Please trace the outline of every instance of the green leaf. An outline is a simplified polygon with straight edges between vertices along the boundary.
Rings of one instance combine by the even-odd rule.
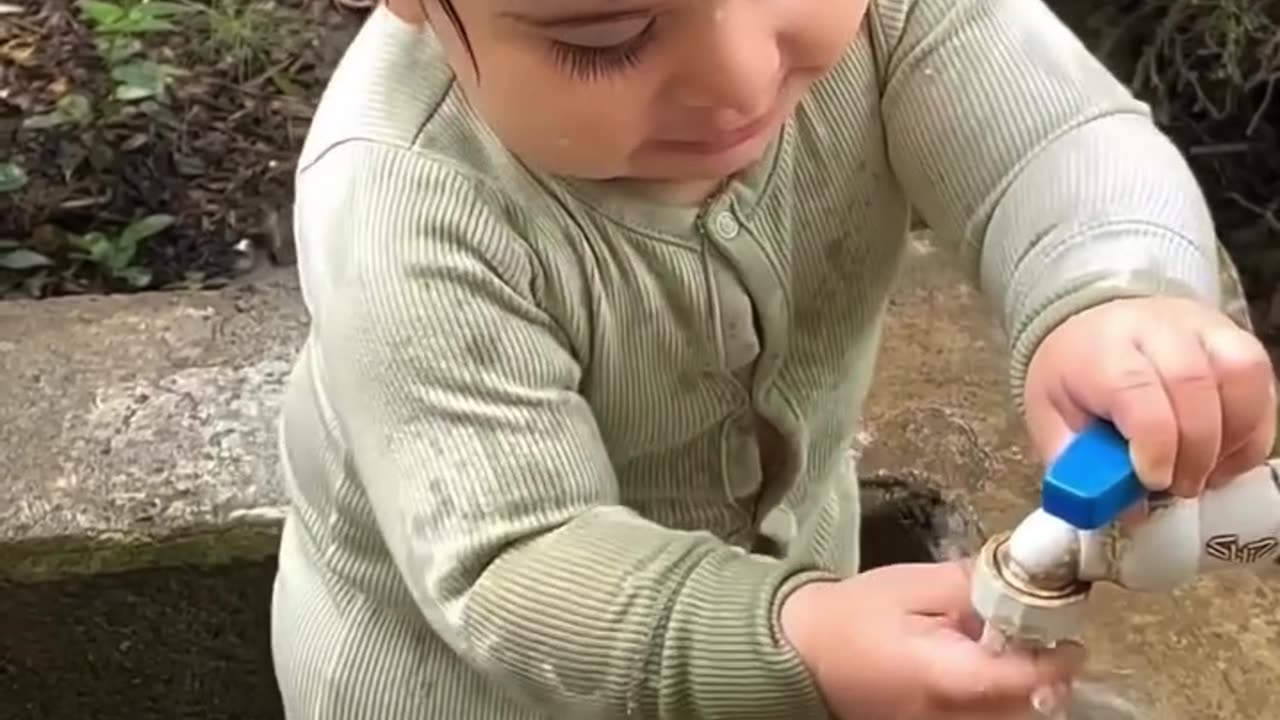
[[[98,25],[103,26],[118,22],[126,16],[127,11],[119,5],[101,0],[80,0],[79,5],[91,22]]]
[[[193,13],[200,9],[200,7],[177,2],[168,2],[164,0],[152,0],[137,7],[151,17],[171,17],[184,15]]]
[[[175,25],[167,20],[157,17],[133,17],[128,22],[126,33],[147,33],[170,32],[177,29]]]
[[[115,275],[124,280],[131,286],[136,289],[141,289],[147,287],[152,281],[152,272],[146,268],[135,266],[130,266],[120,270]]]
[[[136,247],[139,242],[160,232],[174,225],[176,218],[166,214],[154,214],[133,222],[122,231],[119,238],[120,243]]]
[[[141,87],[129,85],[118,85],[114,94],[115,99],[127,102],[132,102],[154,97],[159,93],[151,88]]]
[[[54,128],[69,124],[86,125],[92,119],[92,108],[89,100],[86,96],[76,93],[71,93],[60,99],[52,112],[34,115],[23,122],[23,128],[37,130]]]
[[[9,270],[20,271],[53,266],[52,260],[42,254],[23,248],[12,249],[0,251],[0,268]]]
[[[87,123],[92,117],[93,112],[90,99],[85,94],[75,93],[70,93],[59,99],[55,111],[74,122],[82,124]]]
[[[153,97],[163,94],[169,79],[167,67],[149,60],[138,60],[114,67],[111,71],[111,76],[118,84],[115,95],[118,99],[129,101]]]
[[[73,236],[68,239],[71,245],[90,254],[86,259],[94,259],[95,256],[99,256],[102,252],[101,248],[110,246],[110,240],[104,233],[97,231],[92,231],[83,235]]]
[[[27,183],[29,179],[25,170],[14,162],[0,162],[0,193],[14,192],[24,187]]]
[[[108,65],[115,66],[123,63],[142,52],[143,48],[141,40],[131,37],[111,36],[109,37],[100,37],[95,40],[96,48]]]
[[[42,130],[55,128],[63,125],[70,124],[70,119],[55,111],[56,112],[45,113],[34,115],[24,120],[22,126],[24,129],[33,130]]]

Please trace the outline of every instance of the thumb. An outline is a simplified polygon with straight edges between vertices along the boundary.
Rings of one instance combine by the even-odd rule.
[[[1073,399],[1061,382],[1052,382],[1041,372],[1029,377],[1024,393],[1024,417],[1029,435],[1039,460],[1047,465],[1060,455],[1075,436],[1088,425],[1092,418],[1089,412]]]
[[[926,670],[932,688],[942,702],[962,706],[1027,700],[1039,688],[1070,682],[1083,666],[1085,659],[1084,646],[1070,642],[1064,643],[1053,649],[1032,652],[1009,650],[999,655],[993,654],[978,644],[956,633],[942,631],[933,652],[923,654],[929,664]]]

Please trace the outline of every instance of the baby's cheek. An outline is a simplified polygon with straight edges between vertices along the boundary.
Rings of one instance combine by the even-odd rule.
[[[624,173],[628,157],[646,135],[647,119],[651,114],[646,105],[643,87],[628,92],[625,80],[592,82],[576,80],[564,74],[548,61],[543,61],[547,68],[530,63],[512,68],[491,80],[486,77],[475,90],[482,116],[507,149],[530,165],[541,171],[583,178],[605,178]]]
[[[828,0],[800,0],[788,5],[787,12],[791,14],[785,26],[791,29],[786,33],[784,45],[789,51],[788,61],[795,72],[822,74],[837,64],[860,30],[869,6],[869,0],[849,0],[845,2],[832,2]]]

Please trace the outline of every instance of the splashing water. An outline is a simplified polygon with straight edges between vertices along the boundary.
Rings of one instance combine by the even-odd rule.
[[[1126,698],[1124,693],[1117,690],[1114,683],[1102,677],[1088,677],[1076,681],[1067,700],[1065,710],[1061,716],[1063,720],[1148,720],[1154,717],[1151,712],[1134,701]]]
[[[1033,710],[1035,720],[1152,720],[1155,715],[1119,689],[1124,684],[1108,674],[1091,673],[1075,681],[1065,697],[1059,697],[1044,704],[1035,703]],[[1023,645],[988,625],[984,629],[980,643],[990,651],[998,654]]]

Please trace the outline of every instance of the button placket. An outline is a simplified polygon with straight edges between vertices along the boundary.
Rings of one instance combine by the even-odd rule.
[[[759,452],[754,426],[754,417],[750,411],[744,411],[726,427],[725,445],[726,453],[724,469],[724,488],[731,501],[740,503],[752,499],[760,489],[762,482],[761,468],[758,460]]]
[[[720,239],[726,241],[731,240],[737,237],[741,230],[741,225],[730,209],[723,209],[716,212],[712,221],[712,229],[714,234]]]

